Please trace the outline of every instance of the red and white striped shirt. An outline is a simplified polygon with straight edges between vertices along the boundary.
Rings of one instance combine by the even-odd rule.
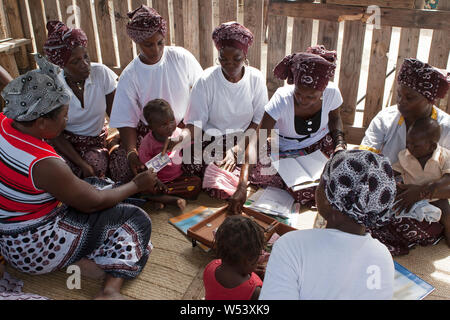
[[[0,222],[12,221],[25,221],[39,218],[49,213],[61,203],[51,195],[43,190],[37,189],[33,181],[32,172],[33,166],[40,161],[49,158],[61,158],[52,147],[43,141],[29,135],[19,132],[11,126],[13,120],[5,117],[3,113],[0,113]]]

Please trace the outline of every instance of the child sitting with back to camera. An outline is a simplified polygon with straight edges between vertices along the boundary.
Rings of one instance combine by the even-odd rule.
[[[450,187],[450,151],[438,144],[441,134],[441,129],[437,121],[429,117],[416,120],[407,132],[406,141],[407,148],[399,152],[398,157],[399,161],[392,166],[395,171],[400,174],[403,180],[403,184],[398,184],[398,203],[394,206],[394,210],[402,211],[397,217],[404,217],[413,218],[420,221],[426,220],[429,222],[440,222],[444,229],[444,235],[449,246],[450,246],[450,207],[448,199],[440,199],[436,198],[438,191]],[[408,189],[408,185],[415,185],[414,189]]]
[[[257,264],[264,246],[264,233],[261,227],[257,223],[246,217],[241,215],[228,216],[218,229],[215,235],[214,246],[218,259],[214,260],[207,265],[204,271],[203,278],[206,300],[257,300],[263,284],[261,277],[263,278],[264,272]],[[256,275],[257,271],[261,276]]]
[[[162,99],[156,99],[147,103],[143,110],[143,114],[148,124],[150,131],[142,141],[138,152],[140,161],[145,164],[156,156],[163,152],[169,139],[178,137],[181,133],[181,129],[177,127],[173,111],[169,103]],[[194,176],[188,176],[184,175],[180,164],[174,163],[173,159],[177,156],[181,157],[181,151],[168,153],[171,162],[157,173],[157,194],[144,196],[148,199],[158,203],[161,209],[167,204],[177,205],[183,211],[186,206],[186,199],[196,199],[201,191],[201,178]]]

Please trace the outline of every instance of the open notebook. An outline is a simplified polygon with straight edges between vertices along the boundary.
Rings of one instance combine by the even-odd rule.
[[[310,154],[293,158],[284,158],[274,161],[273,164],[278,170],[278,172],[288,187],[295,191],[319,185],[320,178],[328,159],[320,150],[318,150]]]

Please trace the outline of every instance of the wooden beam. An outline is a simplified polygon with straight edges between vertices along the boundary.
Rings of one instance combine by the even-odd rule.
[[[315,19],[336,22],[343,16],[354,16],[366,14],[367,7],[357,6],[346,6],[317,3],[284,3],[270,2],[269,15],[275,15]],[[411,28],[437,29],[444,30],[450,30],[450,12],[431,10],[401,9],[392,8],[380,8],[381,18],[379,23],[383,26],[387,26]]]
[[[171,37],[170,22],[169,7],[168,0],[152,0],[152,5],[155,10],[166,20],[167,26],[167,32],[165,40],[166,45],[171,45]]]
[[[44,4],[46,21],[55,20],[59,20],[61,19],[60,14],[58,9],[57,0],[43,0]]]
[[[86,34],[88,38],[88,50],[91,61],[95,62],[99,62],[99,55],[97,51],[97,46],[94,26],[93,15],[90,1],[82,0],[77,0],[76,4],[80,9],[80,27]],[[124,1],[125,3],[128,1]]]
[[[307,48],[311,46],[312,42],[313,24],[313,19],[294,18],[293,24],[292,47],[292,53],[297,52],[304,52]]]
[[[119,53],[120,67],[125,68],[133,59],[133,45],[132,41],[128,35],[126,30],[126,26],[129,20],[127,14],[129,11],[128,2],[123,0],[114,0],[114,16],[116,25],[118,44]]]
[[[367,6],[374,5],[382,7],[399,8],[414,8],[414,0],[356,0],[358,1],[352,0],[327,0],[328,5],[329,4],[350,5]]]
[[[5,12],[8,18],[9,23],[11,32],[11,37],[16,39],[20,39],[25,38],[23,27],[21,22],[21,18],[20,11],[17,0],[3,0],[5,7]],[[15,55],[16,62],[20,73],[24,72],[29,69],[30,65],[27,53],[27,47],[20,47],[20,52]],[[31,39],[29,42],[29,46],[31,46]]]
[[[132,11],[133,11],[139,7],[144,4],[144,5],[148,5],[148,1],[146,0],[131,0],[131,7]],[[126,0],[122,0],[124,1]]]
[[[346,21],[345,23],[341,64],[339,76],[339,85],[343,98],[344,102],[341,108],[341,114],[344,125],[353,125],[357,101],[357,96],[359,87],[361,67],[365,33],[365,25],[359,21]]]
[[[346,138],[346,142],[351,144],[360,145],[362,140],[364,137],[366,129],[367,128],[363,127],[345,126],[344,129],[344,133]]]
[[[0,53],[10,53],[14,51],[14,50],[31,43],[31,40],[29,39],[12,39],[8,41],[2,41],[0,44]]]
[[[5,12],[4,7],[3,1],[0,1],[0,39],[9,38],[10,36],[10,30],[8,20]]]
[[[409,58],[411,57],[415,58],[417,55],[419,38],[420,36],[420,29],[413,28],[415,29],[402,28],[401,32],[399,50],[396,66],[396,71],[393,86],[391,91],[392,91],[391,105],[395,105],[397,102],[397,91],[398,85],[397,80],[398,74],[405,58]]]
[[[219,0],[219,24],[226,22],[233,21],[237,21],[237,0]]]
[[[267,77],[266,75],[269,97],[271,97],[276,90],[284,84],[283,80],[276,79],[273,74],[273,71],[276,66],[286,55],[286,46],[287,24],[287,17],[278,16],[270,15],[268,19],[268,30],[269,34],[268,39],[267,70]]]
[[[208,68],[214,64],[214,49],[213,42],[211,36],[213,29],[213,9],[211,0],[199,0],[199,38],[200,54],[200,58],[199,62],[204,69]]]
[[[371,51],[370,62],[368,73],[367,91],[364,111],[363,124],[364,127],[368,127],[373,118],[381,111],[383,106],[385,86],[388,61],[389,60],[387,54],[389,51],[392,29],[391,27],[383,27],[380,29],[374,29],[373,31]]]
[[[252,32],[254,36],[254,40],[253,44],[249,49],[248,54],[248,58],[250,65],[260,70],[261,64],[261,50],[262,42],[263,20],[263,1],[259,0],[247,0],[244,4],[244,25]]]
[[[29,7],[30,11],[35,43],[37,52],[43,54],[43,47],[45,42],[47,38],[46,26],[44,18],[44,13],[41,1],[29,1]]]
[[[95,0],[94,4],[96,13],[97,23],[103,64],[108,65],[116,65],[116,57],[115,50],[113,42],[113,38],[112,23],[110,13],[110,5],[109,1],[105,0]]]

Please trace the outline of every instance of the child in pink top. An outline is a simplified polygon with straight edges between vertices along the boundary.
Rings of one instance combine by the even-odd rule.
[[[149,102],[144,108],[143,113],[150,129],[149,133],[143,138],[138,152],[140,161],[144,164],[161,153],[167,140],[172,137],[176,137],[180,135],[181,129],[177,127],[173,111],[169,103],[162,99],[156,99]],[[159,191],[156,195],[146,196],[150,200],[160,203],[162,208],[166,204],[173,204],[178,206],[181,210],[185,210],[186,200],[182,198],[195,199],[201,191],[201,178],[194,176],[185,176],[181,168],[181,164],[175,164],[173,159],[176,155],[181,157],[180,150],[178,153],[169,151],[168,156],[173,161],[157,173],[158,180],[157,185]]]
[[[264,271],[258,269],[258,261],[262,250],[264,246],[264,232],[260,226],[250,219],[241,215],[236,215],[227,217],[218,229],[215,238],[215,246],[219,259],[215,260],[208,264],[204,271],[203,278],[205,289],[205,300],[257,300],[263,283],[261,279],[255,272],[259,272],[263,277]]]

